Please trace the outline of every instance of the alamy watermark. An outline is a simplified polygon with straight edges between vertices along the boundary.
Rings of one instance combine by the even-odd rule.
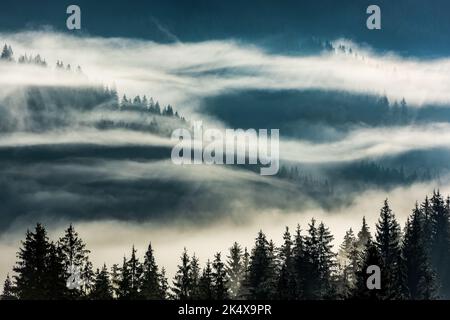
[[[366,281],[366,285],[369,290],[380,290],[381,288],[381,270],[379,266],[375,265],[371,265],[367,267],[366,272],[369,276]]]
[[[66,27],[70,30],[80,30],[81,28],[81,10],[79,6],[77,5],[71,5],[67,7],[66,13],[71,15],[67,17],[66,23]]]
[[[81,30],[81,9],[79,5],[72,4],[67,7],[66,12],[69,16],[67,17],[66,24],[68,30]],[[366,10],[366,14],[370,15],[366,21],[366,25],[369,30],[381,30],[381,8],[377,5],[369,5]]]
[[[223,130],[210,128],[206,129],[203,128],[202,122],[195,122],[192,130],[180,128],[173,131],[171,139],[176,143],[172,150],[171,155],[172,162],[177,165],[190,164],[240,164],[261,165],[260,172],[261,175],[274,175],[278,173],[279,167],[279,129],[259,129],[258,131],[254,129],[227,129]]]
[[[366,25],[369,30],[380,30],[381,28],[381,10],[379,6],[377,5],[371,5],[367,7],[366,13],[371,15],[367,18]]]

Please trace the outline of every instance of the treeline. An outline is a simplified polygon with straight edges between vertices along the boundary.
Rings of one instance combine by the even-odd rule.
[[[306,171],[302,171],[296,166],[290,166],[282,165],[279,170],[277,176],[278,178],[290,181],[297,185],[301,190],[312,196],[317,195],[329,196],[329,195],[333,194],[333,187],[329,180],[316,177]]]
[[[17,61],[20,64],[29,64],[43,67],[47,67],[48,65],[44,57],[43,59],[40,54],[34,55],[36,56],[31,55],[23,54],[25,55],[20,55]],[[0,60],[11,62],[15,62],[14,55],[14,51],[10,45],[5,44],[3,48],[0,56]],[[56,65],[56,69],[59,70],[72,71],[71,64],[67,64],[65,67],[63,61],[57,61]],[[77,66],[75,70],[77,73],[82,74],[82,70],[80,66]]]
[[[342,207],[348,204],[349,199],[358,196],[357,190],[369,187],[379,187],[386,189],[401,185],[407,185],[417,182],[429,181],[433,178],[438,178],[437,174],[432,172],[426,168],[419,170],[402,166],[385,166],[380,163],[369,161],[362,161],[355,163],[347,163],[315,167],[316,174],[312,174],[308,168],[302,168],[295,165],[284,164],[280,166],[279,172],[276,177],[290,182],[296,186],[301,192],[318,201],[323,208],[327,210],[332,210],[338,207]],[[254,165],[251,169],[256,172],[260,168]],[[344,193],[347,197],[341,197]]]
[[[215,116],[234,127],[243,128],[279,128],[286,136],[299,137],[314,140],[331,140],[336,138],[336,132],[326,133],[323,126],[330,126],[343,133],[354,125],[383,126],[394,126],[410,124],[416,121],[417,110],[409,105],[404,98],[397,101],[390,101],[386,96],[363,94],[357,94],[339,91],[328,91],[308,89],[309,90],[271,91],[252,90],[241,91],[205,98],[202,104],[202,111]],[[233,116],[239,113],[239,117]]]
[[[132,99],[124,95],[121,101],[119,106],[120,110],[129,111],[141,110],[142,111],[147,111],[154,114],[163,116],[174,117],[184,120],[184,118],[179,115],[178,111],[174,111],[173,107],[170,104],[163,108],[161,108],[158,101],[155,102],[151,96],[148,100],[147,95],[141,96],[136,96]]]
[[[67,126],[79,119],[71,113],[75,111],[104,111],[104,116],[93,125],[99,129],[112,129],[116,128],[145,131],[166,135],[171,131],[161,125],[158,120],[158,116],[171,118],[185,122],[184,118],[170,105],[163,107],[151,97],[137,95],[133,98],[128,98],[125,94],[121,100],[115,86],[90,85],[86,82],[85,86],[70,87],[32,86],[23,88],[21,93],[14,92],[0,102],[0,132],[23,131],[44,131],[55,128]],[[18,58],[18,64],[32,64],[47,67],[47,62],[38,54],[34,56],[24,54]],[[5,44],[0,57],[0,61],[15,62],[12,47]],[[125,117],[121,119],[116,116],[113,111],[139,112],[138,120]],[[57,60],[56,65],[56,71],[72,72],[72,68],[70,64],[65,65],[62,61]],[[73,74],[83,77],[83,73],[79,65]],[[24,112],[10,112],[15,109],[26,111]],[[93,124],[85,122],[80,124]]]
[[[385,166],[381,163],[370,161],[361,161],[356,163],[338,165],[338,166],[327,171],[328,174],[331,180],[336,183],[345,182],[353,183],[358,182],[364,183],[369,185],[382,186],[407,185],[419,181],[428,181],[433,178],[437,178],[437,174],[430,171],[430,168],[421,168],[421,170],[406,168],[402,165],[398,167],[392,166]]]
[[[439,191],[414,207],[402,231],[393,212],[385,199],[373,237],[364,218],[361,228],[355,236],[353,230],[348,230],[337,253],[333,252],[333,236],[325,225],[312,219],[304,232],[298,225],[293,236],[287,227],[283,236],[284,242],[279,248],[260,231],[250,252],[235,242],[225,258],[221,253],[216,253],[212,261],[208,260],[202,269],[195,254],[191,256],[184,250],[171,285],[169,285],[164,268],[158,268],[150,243],[141,263],[133,246],[129,258],[124,257],[121,265],[114,264],[110,270],[104,265],[94,272],[86,245],[71,226],[65,231],[65,235],[55,242],[49,240],[44,227],[38,223],[34,232],[28,231],[20,249],[12,278],[8,274],[1,299],[180,299],[184,300],[211,299],[283,299],[288,300],[311,299],[429,299],[450,298],[450,272],[449,268],[450,238],[450,198],[444,200]],[[381,270],[381,289],[369,290],[366,285],[367,277],[366,270],[369,265],[378,265]],[[78,288],[68,289],[67,282],[71,283],[74,267],[79,271]]]

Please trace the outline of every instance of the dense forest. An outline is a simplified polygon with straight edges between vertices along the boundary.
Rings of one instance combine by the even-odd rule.
[[[278,247],[259,230],[252,249],[242,248],[237,242],[233,243],[225,257],[219,252],[202,267],[194,253],[191,257],[186,249],[182,252],[176,273],[170,285],[164,270],[157,265],[151,243],[141,261],[133,245],[129,257],[124,257],[122,264],[115,264],[109,269],[105,264],[95,271],[89,257],[90,252],[71,224],[58,241],[50,241],[43,225],[37,224],[34,231],[28,231],[17,254],[18,259],[10,275],[5,280],[2,299],[90,299],[94,300],[115,299],[179,299],[183,300],[264,299],[306,300],[315,299],[378,299],[382,300],[399,299],[450,299],[450,196],[445,200],[438,191],[414,207],[402,231],[387,199],[383,204],[375,230],[371,232],[364,218],[360,229],[356,234],[352,229],[348,230],[336,253],[333,249],[333,235],[323,222],[318,223],[313,218],[304,231],[298,225],[293,235],[286,226],[282,245]],[[381,290],[369,290],[366,286],[367,275],[366,270],[369,265],[378,265],[381,269]],[[74,288],[70,286],[75,268],[79,271],[79,286]]]

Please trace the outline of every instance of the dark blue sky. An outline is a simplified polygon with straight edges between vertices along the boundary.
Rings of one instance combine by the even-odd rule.
[[[450,31],[450,2],[446,0],[427,1],[423,0],[317,0],[313,1],[273,0],[222,1],[212,0],[163,0],[134,1],[117,0],[113,1],[71,0],[43,0],[37,1],[1,0],[0,21],[0,31],[10,31],[39,28],[44,25],[49,25],[58,30],[65,30],[66,8],[69,4],[79,4],[82,10],[82,25],[84,34],[107,36],[115,36],[150,39],[160,42],[172,41],[169,37],[156,26],[155,21],[168,30],[180,40],[189,42],[216,39],[233,38],[252,42],[277,51],[296,51],[301,49],[303,44],[313,37],[322,40],[330,40],[340,37],[346,37],[359,42],[366,43],[380,50],[394,50],[404,55],[429,56],[449,55],[450,51],[449,35]],[[378,4],[382,10],[382,31],[368,31],[365,26],[366,16],[365,11],[369,4]]]

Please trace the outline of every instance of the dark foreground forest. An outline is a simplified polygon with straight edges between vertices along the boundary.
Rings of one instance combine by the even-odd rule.
[[[449,266],[450,240],[450,198],[444,199],[438,191],[421,203],[414,206],[403,230],[386,200],[380,211],[380,217],[372,235],[363,217],[361,230],[356,233],[349,229],[337,253],[332,248],[333,236],[325,225],[312,220],[304,231],[298,226],[292,235],[287,227],[283,237],[284,243],[278,248],[261,230],[257,235],[254,246],[250,251],[234,242],[226,256],[218,253],[202,267],[194,254],[191,258],[186,248],[182,254],[175,276],[170,285],[163,268],[159,268],[155,260],[151,243],[141,262],[133,246],[130,256],[119,265],[115,264],[110,269],[105,265],[95,271],[89,259],[90,252],[71,224],[62,237],[55,242],[48,239],[44,226],[37,224],[34,231],[28,231],[17,254],[17,261],[4,283],[2,299],[90,299],[94,300],[117,299],[180,299],[184,300],[261,299],[277,300],[334,299],[450,299],[450,270]],[[367,277],[366,269],[370,265],[378,265],[381,270],[381,289],[369,290],[366,285]],[[75,275],[73,270],[80,270]]]

